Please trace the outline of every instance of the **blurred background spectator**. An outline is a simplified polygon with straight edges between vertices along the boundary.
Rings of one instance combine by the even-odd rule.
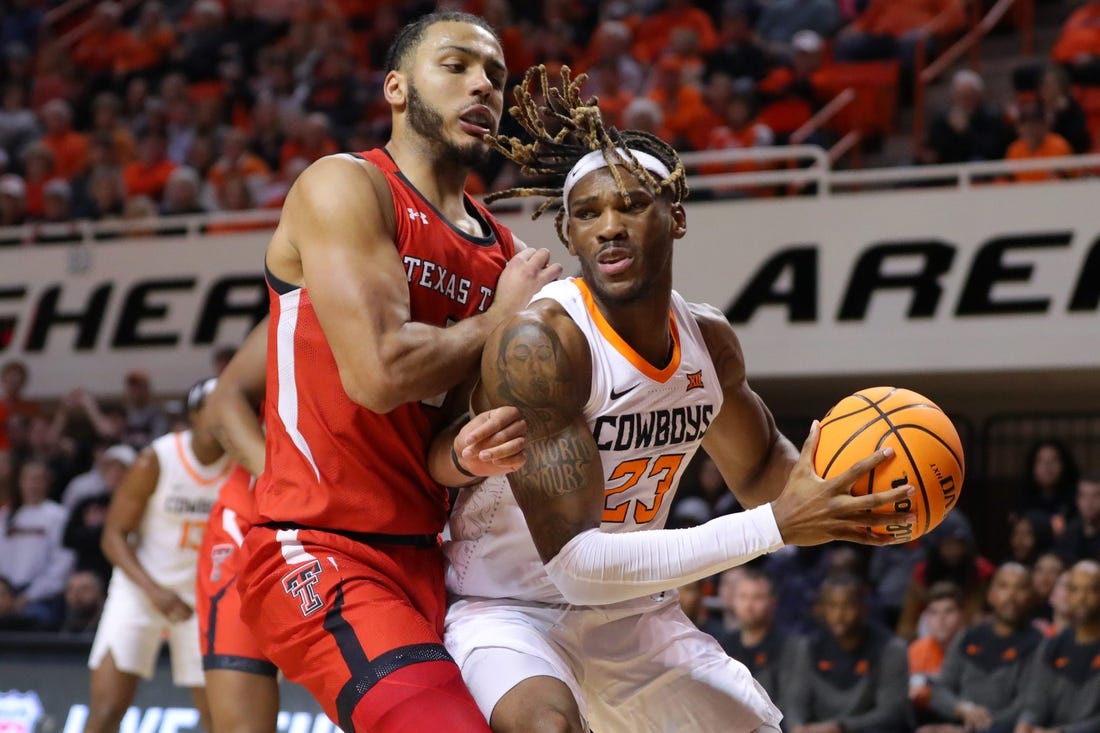
[[[1035,443],[1028,452],[1023,479],[1016,512],[1036,511],[1050,519],[1055,536],[1060,536],[1064,530],[1066,521],[1074,512],[1074,498],[1078,477],[1077,463],[1068,447],[1059,440],[1043,440]]]
[[[864,732],[886,733],[910,730],[910,710],[907,689],[907,664],[905,643],[886,630],[872,623],[869,618],[863,582],[858,577],[843,575],[827,579],[822,584],[818,600],[823,629],[802,641],[789,674],[784,675],[781,708],[784,712],[784,726],[793,733]]]
[[[940,581],[929,588],[927,606],[923,614],[925,632],[909,644],[908,651],[909,673],[909,696],[919,721],[926,718],[933,687],[938,681],[948,646],[963,628],[962,597],[959,588],[950,581]]]
[[[1033,600],[1027,569],[1016,563],[1007,563],[998,569],[991,583],[988,600],[992,618],[965,629],[950,646],[939,675],[932,683],[930,705],[925,719],[933,722],[920,729],[920,733],[962,733],[967,730],[1010,730],[1021,712],[1025,674],[1043,637],[1028,621]]]
[[[50,483],[50,471],[44,461],[29,459],[22,463],[18,475],[18,489],[12,506],[0,509],[0,574],[10,586],[15,596],[6,615],[16,617],[30,628],[50,630],[59,628],[63,615],[63,592],[73,561],[72,553],[63,547],[62,540],[67,513],[63,507],[48,498]]]
[[[929,589],[938,582],[949,581],[956,585],[961,595],[964,622],[969,625],[982,613],[987,586],[995,567],[985,558],[979,554],[969,522],[960,511],[956,510],[946,516],[941,523],[921,540],[927,545],[927,559],[918,563],[915,567],[897,626],[897,634],[910,641],[926,631],[921,626],[921,617],[927,606]]]

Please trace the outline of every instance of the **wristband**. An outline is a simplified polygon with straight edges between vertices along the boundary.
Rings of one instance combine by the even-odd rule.
[[[461,464],[452,443],[451,450],[451,457],[454,467],[463,475],[472,479],[479,479],[483,477],[466,470]]]

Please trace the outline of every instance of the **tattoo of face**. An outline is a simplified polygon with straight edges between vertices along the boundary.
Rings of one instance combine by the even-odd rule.
[[[521,491],[533,497],[541,498],[560,497],[584,488],[587,480],[586,468],[592,461],[599,462],[595,447],[587,431],[575,435],[570,426],[577,416],[569,413],[576,381],[570,361],[556,332],[542,323],[525,322],[513,326],[502,337],[496,360],[498,394],[504,402],[518,407],[523,413],[528,425],[528,460],[515,475]]]
[[[557,334],[550,328],[542,324],[521,323],[508,330],[501,340],[496,363],[499,382],[499,394],[506,402],[514,405],[525,411],[540,413],[542,409],[560,407],[569,385],[570,365]]]

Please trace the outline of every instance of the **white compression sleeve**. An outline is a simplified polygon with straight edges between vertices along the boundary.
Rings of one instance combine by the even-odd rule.
[[[699,526],[685,529],[610,533],[595,529],[586,530],[572,539],[544,567],[568,603],[582,605],[600,605],[618,602],[668,590],[711,575],[778,549],[784,545],[769,503],[748,511],[719,517]]]

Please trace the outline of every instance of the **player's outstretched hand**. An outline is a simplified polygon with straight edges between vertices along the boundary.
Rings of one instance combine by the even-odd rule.
[[[159,585],[151,594],[151,599],[159,611],[172,623],[179,623],[189,619],[193,612],[192,608],[174,592]]]
[[[913,522],[912,514],[905,512],[870,513],[871,509],[890,508],[916,491],[911,485],[859,497],[851,496],[852,485],[881,462],[893,455],[893,450],[889,448],[877,452],[853,465],[850,469],[830,479],[823,479],[814,471],[813,460],[820,432],[819,422],[815,420],[800,455],[780,495],[772,503],[773,513],[784,542],[789,545],[812,546],[835,540],[848,541],[871,545],[893,544],[897,539],[872,533],[870,527],[891,524],[904,524]]]
[[[527,306],[534,294],[547,284],[556,280],[561,276],[563,269],[560,264],[550,262],[550,253],[548,249],[542,248],[537,249],[529,248],[518,251],[507,264],[499,277],[496,290],[490,311],[499,315],[501,321],[508,318],[517,311]]]
[[[454,449],[465,469],[477,475],[488,476],[505,474],[519,469],[527,459],[524,452],[527,426],[519,410],[512,406],[503,406],[478,414],[460,430],[454,441]]]

